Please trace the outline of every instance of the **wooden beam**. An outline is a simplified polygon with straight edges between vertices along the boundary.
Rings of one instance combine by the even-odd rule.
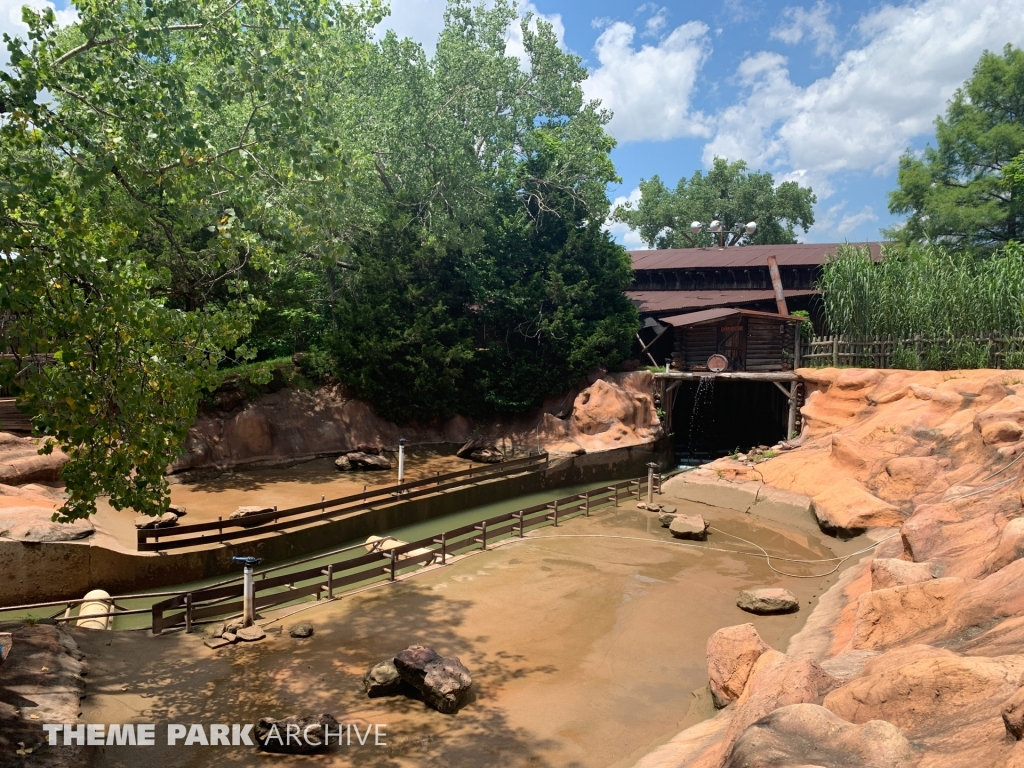
[[[784,315],[789,315],[789,313],[784,293],[781,277],[778,267],[777,260],[774,255],[769,255],[767,258],[768,267],[774,291],[777,304],[778,313]]]

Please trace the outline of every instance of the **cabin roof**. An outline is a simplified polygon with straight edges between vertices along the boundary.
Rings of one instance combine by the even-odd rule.
[[[734,246],[725,248],[700,248],[645,250],[630,251],[633,270],[767,268],[767,257],[774,254],[780,267],[795,266],[821,266],[843,244],[839,243]],[[882,242],[871,242],[857,245],[867,245],[875,262],[881,259]]]
[[[631,290],[626,292],[627,297],[636,305],[642,314],[677,312],[713,307],[723,307],[775,300],[774,290],[723,290],[701,291],[676,290],[654,291],[639,291]],[[784,292],[786,299],[816,295],[816,290],[787,290]]]
[[[745,317],[755,317],[771,319],[786,322],[804,322],[805,318],[788,315],[725,307],[718,307],[701,311],[682,314],[665,318],[660,318],[658,322],[678,328],[718,322],[723,319],[734,316]]]

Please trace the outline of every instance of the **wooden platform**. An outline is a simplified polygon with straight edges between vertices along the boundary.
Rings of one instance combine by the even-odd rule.
[[[737,380],[771,382],[793,382],[799,380],[799,376],[791,371],[763,372],[733,372],[729,371],[716,374],[708,371],[701,372],[697,371],[661,371],[653,374],[656,381],[698,381],[703,378],[708,377],[726,380]]]
[[[18,410],[16,406],[16,400],[13,398],[0,398],[0,431],[30,432],[32,427],[30,416]]]

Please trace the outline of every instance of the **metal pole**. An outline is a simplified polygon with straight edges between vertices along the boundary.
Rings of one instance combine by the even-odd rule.
[[[649,505],[653,504],[654,480],[654,471],[658,465],[653,462],[647,464],[648,469],[647,490],[647,504]]]
[[[253,568],[251,564],[246,563],[244,569],[243,596],[243,626],[248,627],[252,626],[254,619],[254,607]]]
[[[398,469],[398,483],[401,484],[404,480],[404,449],[406,441],[404,437],[399,440]]]

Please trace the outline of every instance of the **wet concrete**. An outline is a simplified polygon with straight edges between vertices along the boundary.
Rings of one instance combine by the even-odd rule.
[[[284,631],[256,644],[209,651],[198,635],[74,631],[91,665],[81,721],[103,723],[156,722],[159,745],[169,723],[246,723],[263,716],[329,712],[344,723],[386,724],[387,746],[348,746],[309,758],[266,757],[251,747],[96,747],[96,764],[115,766],[258,766],[276,763],[334,766],[576,766],[589,768],[626,766],[682,729],[712,714],[706,690],[705,644],[709,635],[722,626],[752,621],[766,642],[781,650],[838,575],[808,579],[788,578],[770,570],[763,557],[738,554],[753,548],[715,531],[708,542],[679,546],[650,514],[630,504],[536,532],[533,536],[341,600],[316,604],[289,617],[265,616],[268,627],[283,626]],[[416,642],[461,658],[474,675],[473,697],[456,716],[445,716],[407,698],[366,699],[361,686],[362,673],[375,663]],[[699,511],[719,530],[753,541],[774,553],[796,559],[828,558],[861,546],[823,538],[803,517],[781,522],[692,502],[678,502],[681,511]],[[738,591],[756,585],[781,585],[801,598],[799,614],[753,617],[734,606]],[[305,641],[288,637],[288,628],[300,620],[313,622],[317,634]],[[775,564],[779,569],[807,575],[831,570],[833,562],[821,565]]]

